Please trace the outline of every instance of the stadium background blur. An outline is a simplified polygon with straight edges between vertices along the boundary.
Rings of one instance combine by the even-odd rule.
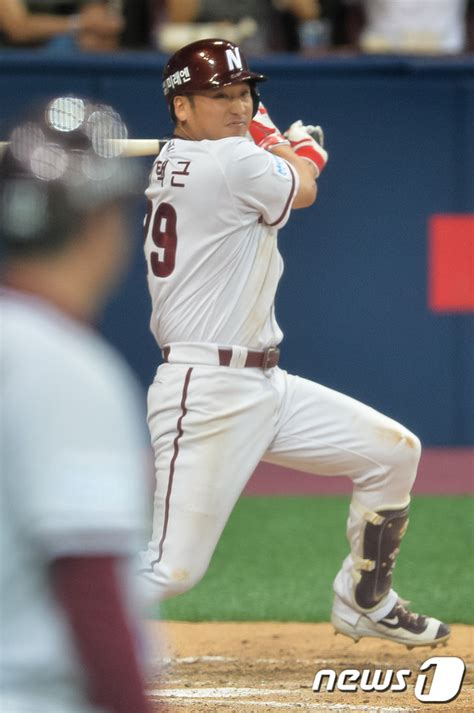
[[[463,493],[472,490],[474,431],[474,254],[474,57],[471,53],[363,53],[347,39],[345,25],[332,25],[330,45],[293,46],[293,52],[274,52],[252,57],[252,66],[270,77],[262,89],[263,98],[277,124],[283,129],[298,118],[324,126],[330,159],[314,209],[296,213],[279,237],[285,268],[277,303],[277,316],[285,334],[281,366],[360,399],[413,429],[442,466],[443,492],[449,492],[451,482],[461,475]],[[127,50],[99,54],[57,49],[4,48],[0,50],[0,139],[7,138],[9,121],[39,99],[74,92],[113,104],[121,112],[134,138],[169,136],[171,125],[161,93],[161,72],[167,55],[151,46],[149,14],[145,18],[146,39],[143,43],[143,16],[133,18],[129,8]],[[135,261],[126,282],[108,309],[99,328],[125,356],[146,388],[162,356],[148,331],[150,308],[142,249],[142,207],[134,218]],[[444,453],[461,455],[462,459],[443,460]],[[139,159],[151,168],[151,159]],[[453,558],[461,570],[464,563]]]
[[[326,52],[310,58],[301,53],[274,53],[253,59],[253,65],[270,77],[263,89],[263,99],[282,128],[298,117],[324,125],[331,158],[315,209],[296,214],[279,241],[287,265],[277,306],[284,333],[283,366],[354,396],[395,417],[419,434],[425,446],[466,446],[474,444],[474,335],[472,311],[472,255],[474,195],[474,55],[429,56]],[[49,53],[42,50],[0,49],[0,138],[6,138],[9,120],[33,102],[61,93],[78,93],[112,103],[120,110],[135,138],[165,136],[172,130],[161,95],[160,77],[165,55],[154,50],[114,53]],[[141,253],[140,218],[136,216],[136,259],[131,276],[104,318],[103,329],[129,360],[145,386],[149,383],[160,355],[148,332],[149,306]]]

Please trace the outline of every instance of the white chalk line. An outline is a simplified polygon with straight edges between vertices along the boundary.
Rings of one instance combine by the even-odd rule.
[[[294,691],[282,689],[237,688],[233,687],[222,687],[220,688],[184,688],[172,689],[166,688],[149,691],[148,694],[153,695],[174,698],[174,697],[185,698],[213,698],[217,697],[226,698],[231,698],[244,697],[254,695],[274,695],[287,694],[291,695]]]
[[[384,707],[354,706],[347,704],[310,704],[294,702],[292,703],[287,703],[272,701],[249,701],[238,701],[239,711],[243,706],[260,707],[267,709],[307,710],[332,711],[361,711],[364,713],[407,713],[418,711],[418,708],[402,708]],[[211,705],[215,704],[217,706],[224,705],[230,701],[223,699],[216,699],[211,702],[206,701]],[[180,701],[179,706],[191,706],[196,705],[194,701]]]
[[[203,656],[197,656],[153,658],[150,664],[159,668],[175,665],[191,665],[199,663],[207,663],[211,664],[226,663],[242,663],[242,657],[231,657],[216,655],[205,655]],[[336,665],[343,666],[346,664],[340,658],[312,659],[294,659],[289,657],[288,659],[283,658],[264,658],[252,659],[252,664],[275,665],[283,665],[289,661],[293,664],[298,664],[303,666]],[[387,661],[382,662],[370,660],[370,666],[383,669],[388,667]],[[473,668],[473,664],[466,661],[466,671],[470,672]]]
[[[230,663],[241,662],[243,658],[237,657],[228,657],[215,655],[215,656],[208,655],[208,656],[170,657],[153,660],[158,665],[206,663]],[[343,665],[342,659],[298,659],[290,658],[286,659],[282,658],[258,658],[251,661],[256,664],[281,664],[289,660],[293,663],[302,665],[337,664]],[[382,662],[371,661],[371,665],[378,666],[382,666]]]
[[[300,695],[300,690],[268,689],[242,688],[203,688],[201,689],[157,689],[146,691],[150,697],[160,699],[179,699],[183,705],[193,705],[196,700],[206,701],[217,704],[228,703],[229,699],[242,698],[250,696]],[[367,713],[406,713],[420,709],[411,707],[375,706],[345,704],[335,703],[286,702],[267,700],[263,701],[253,700],[239,700],[239,706],[260,706],[270,708],[285,708],[290,709],[299,708],[303,709],[335,711],[339,710],[356,711],[363,711]]]

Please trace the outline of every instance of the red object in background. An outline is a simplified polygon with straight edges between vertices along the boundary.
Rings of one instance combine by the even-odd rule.
[[[432,310],[439,312],[467,312],[474,311],[474,214],[468,215],[436,215],[431,217],[429,225],[429,273],[428,277],[429,305]]]

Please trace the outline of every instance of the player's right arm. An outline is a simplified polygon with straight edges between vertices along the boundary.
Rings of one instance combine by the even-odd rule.
[[[315,127],[304,127],[301,122],[294,122],[283,136],[270,117],[264,105],[260,102],[258,110],[249,127],[249,132],[255,143],[259,146],[286,160],[295,170],[299,178],[298,190],[293,201],[292,208],[301,208],[308,207],[314,203],[317,193],[317,186],[316,181],[326,164],[328,156],[321,143],[320,144],[308,130]],[[319,131],[322,138],[320,127],[316,127]]]
[[[298,156],[290,146],[282,145],[274,148],[272,151],[275,155],[286,160],[295,170],[299,177],[299,186],[291,207],[295,209],[309,207],[315,202],[317,194],[317,185],[316,181],[317,175],[316,167],[310,162]]]

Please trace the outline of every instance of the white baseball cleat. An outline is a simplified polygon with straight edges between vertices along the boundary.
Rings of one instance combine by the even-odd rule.
[[[348,636],[357,642],[364,637],[374,637],[384,639],[405,645],[410,649],[420,646],[428,646],[435,647],[446,642],[450,635],[450,628],[438,619],[417,614],[410,611],[400,599],[393,608],[384,618],[375,622],[363,613],[350,608],[336,596],[333,608],[331,620],[335,628],[335,633],[340,633]]]

